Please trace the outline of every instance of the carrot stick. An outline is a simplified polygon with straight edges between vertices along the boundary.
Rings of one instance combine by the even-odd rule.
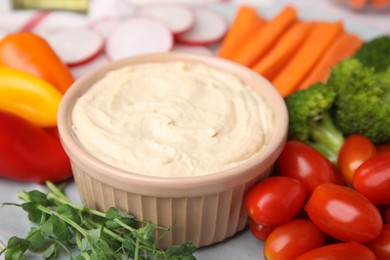
[[[279,14],[268,22],[263,26],[254,34],[246,41],[242,48],[237,51],[231,60],[246,66],[251,67],[268,51],[277,40],[284,32],[287,28],[295,22],[297,18],[297,14],[296,9],[290,6],[286,6]]]
[[[289,28],[287,32],[285,32],[277,42],[275,46],[262,58],[251,68],[265,77],[270,80],[276,75],[293,55],[299,46],[304,40],[312,28],[313,24],[308,22],[297,22]]]
[[[335,40],[329,47],[324,54],[320,59],[315,66],[305,78],[299,85],[298,89],[304,89],[310,86],[315,83],[319,82],[326,81],[327,77],[329,74],[331,67],[332,67],[342,60],[354,55],[358,48],[362,45],[363,41],[360,37],[344,32],[338,36]]]
[[[230,59],[235,51],[237,50],[241,43],[250,37],[253,33],[259,29],[261,25],[266,22],[258,15],[257,11],[254,7],[245,5],[241,5],[238,10],[229,30],[223,40],[220,47],[219,51],[218,56],[225,58]]]
[[[306,39],[298,50],[294,56],[276,77],[272,81],[273,84],[283,97],[288,95],[294,92],[300,82],[312,68],[335,38],[342,32],[343,26],[342,22],[328,22],[322,21],[320,22],[316,22],[313,28]]]

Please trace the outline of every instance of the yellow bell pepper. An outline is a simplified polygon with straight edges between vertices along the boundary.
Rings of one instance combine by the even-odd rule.
[[[0,109],[17,115],[41,127],[47,127],[56,126],[57,122],[57,110],[62,97],[62,93],[49,83],[46,81],[31,74],[10,67],[0,66]]]

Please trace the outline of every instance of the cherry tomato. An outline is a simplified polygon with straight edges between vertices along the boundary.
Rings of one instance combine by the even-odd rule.
[[[280,259],[284,260],[295,259],[302,254],[315,248],[322,247],[325,243],[325,236],[310,220],[304,219],[294,219],[288,223],[278,226],[271,232],[266,240],[263,251],[265,259],[269,259],[276,260]]]
[[[334,238],[342,241],[351,242],[358,242],[363,243],[374,239],[379,236],[382,229],[383,223],[381,215],[377,207],[366,198],[358,192],[348,187],[330,183],[325,183],[317,187],[305,206],[305,209],[309,217],[317,227],[325,233]]]
[[[377,154],[376,148],[372,141],[363,135],[359,134],[354,134],[347,137],[339,152],[338,159],[338,166],[339,170],[348,184],[352,185],[353,176],[356,170],[363,162]]]
[[[323,246],[312,250],[305,253],[297,258],[297,260],[324,260],[322,259],[331,260],[353,259],[355,260],[375,260],[377,259],[375,255],[367,246],[361,244],[349,242],[347,243],[337,243]]]
[[[356,171],[353,180],[353,185],[356,189],[358,191],[375,204],[390,204],[390,153],[384,153],[375,156],[371,158],[362,164]]]
[[[261,181],[251,188],[246,197],[246,207],[247,213],[252,220],[259,224],[267,226],[273,226],[285,223],[292,219],[302,208],[306,199],[305,189],[302,183],[293,178],[282,176],[273,176]]]
[[[266,239],[269,235],[275,228],[277,226],[266,226],[259,224],[258,224],[251,219],[250,220],[249,227],[251,232],[256,239],[263,241],[267,240]]]
[[[333,182],[335,181],[333,167],[329,160],[311,146],[302,142],[296,141],[288,141],[286,144],[281,154],[276,162],[276,166],[279,174],[283,176],[288,176],[297,179],[304,184],[308,197],[312,192],[320,183]]]
[[[390,259],[390,224],[384,224],[382,230],[381,234],[375,239],[365,244],[375,253],[375,254],[379,260],[384,259],[382,260],[389,259]]]
[[[386,153],[390,153],[390,144],[381,144],[376,146],[377,154]]]

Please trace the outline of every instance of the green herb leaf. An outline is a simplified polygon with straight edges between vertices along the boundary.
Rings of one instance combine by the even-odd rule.
[[[35,223],[39,223],[41,221],[44,214],[43,212],[38,209],[38,204],[34,202],[25,202],[27,203],[23,203],[21,206],[27,213],[28,211],[28,218],[31,222]]]
[[[44,252],[42,256],[45,259],[54,258],[57,254],[57,245],[58,244],[54,243],[50,245]]]
[[[72,234],[69,229],[67,224],[61,219],[58,217],[54,215],[53,214],[50,218],[50,220],[52,223],[53,228],[53,232],[59,241],[67,242],[68,241],[72,238]]]
[[[56,211],[63,216],[69,219],[78,224],[81,224],[81,219],[77,211],[69,205],[67,204],[61,204],[63,205],[59,205]]]

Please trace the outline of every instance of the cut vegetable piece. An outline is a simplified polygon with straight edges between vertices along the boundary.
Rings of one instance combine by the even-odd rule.
[[[318,61],[325,51],[342,31],[343,30],[343,26],[342,22],[316,22],[313,28],[307,38],[300,47],[296,54],[294,56],[282,70],[272,81],[273,84],[283,97],[284,97],[292,93],[297,89],[299,84]]]
[[[106,52],[110,60],[115,60],[135,55],[158,52],[166,52],[171,50],[173,46],[173,36],[169,28],[161,21],[152,17],[144,15],[137,15],[132,17],[122,20],[108,38],[106,42]]]
[[[97,19],[93,21],[90,23],[90,27],[91,29],[96,31],[101,34],[104,38],[107,38],[116,27],[120,21],[120,18],[118,17],[106,17],[98,19]]]
[[[87,27],[82,27],[78,28],[74,28],[65,30],[61,30],[51,31],[45,33],[41,31],[41,35],[50,45],[58,55],[64,63],[68,65],[73,66],[81,64],[86,62],[92,59],[98,55],[103,49],[104,43],[103,37],[98,33]]]
[[[360,37],[344,32],[338,36],[332,44],[321,57],[314,67],[300,84],[298,89],[304,89],[310,86],[315,83],[326,81],[329,74],[331,68],[339,62],[349,57],[353,56],[358,49],[362,45],[363,41]]]
[[[190,30],[182,34],[177,37],[177,41],[180,43],[192,45],[207,45],[215,43],[219,41],[225,34],[228,28],[228,24],[224,17],[219,13],[209,8],[201,6],[193,7],[195,18],[194,23]]]
[[[61,11],[56,11],[54,12],[50,12],[35,26],[33,31],[36,32],[54,30],[63,29],[67,29],[80,27],[87,26],[88,20],[86,16],[81,14],[69,12]]]
[[[297,22],[285,32],[277,42],[266,55],[258,62],[251,68],[265,77],[270,80],[274,77],[293,56],[296,51],[300,45],[305,39],[313,26],[313,24],[308,22]]]
[[[195,19],[194,13],[190,7],[186,5],[177,3],[167,3],[161,2],[142,6],[138,10],[139,13],[153,16],[164,21],[171,30],[174,35],[178,35],[187,31],[193,26]]]
[[[90,71],[99,67],[107,63],[109,60],[102,52],[101,54],[97,56],[97,57],[90,61],[79,65],[78,66],[74,66],[70,68],[71,72],[75,79],[77,79],[83,76]]]
[[[29,31],[34,29],[42,20],[46,18],[46,16],[50,14],[50,12],[45,12],[41,11],[43,12],[38,12],[29,19],[20,29],[20,31]]]
[[[6,13],[1,13],[0,16],[0,30],[11,32],[16,32],[22,30],[26,23],[27,24],[30,19],[36,15],[37,11],[33,11],[29,10],[27,11],[22,11]]]
[[[194,46],[179,44],[175,44],[172,50],[173,51],[178,52],[191,53],[205,55],[213,55],[213,53],[211,49],[205,46]]]
[[[265,22],[262,18],[258,16],[257,11],[253,6],[241,5],[238,10],[235,17],[226,34],[221,44],[221,46],[218,52],[218,56],[228,59],[232,58],[235,51],[242,47],[241,46],[243,42],[247,41],[255,32],[259,30],[261,25],[265,23]]]
[[[87,12],[88,19],[93,20],[105,18],[110,17],[119,17],[117,18],[127,17],[135,14],[136,10],[133,4],[127,1],[119,0],[95,0],[89,5],[88,14]]]
[[[246,66],[251,67],[262,58],[265,53],[267,53],[279,38],[287,29],[290,26],[295,22],[297,18],[297,14],[296,9],[290,6],[287,6],[272,19],[263,26],[245,42],[240,50],[236,52],[232,59],[234,61],[241,64]]]

